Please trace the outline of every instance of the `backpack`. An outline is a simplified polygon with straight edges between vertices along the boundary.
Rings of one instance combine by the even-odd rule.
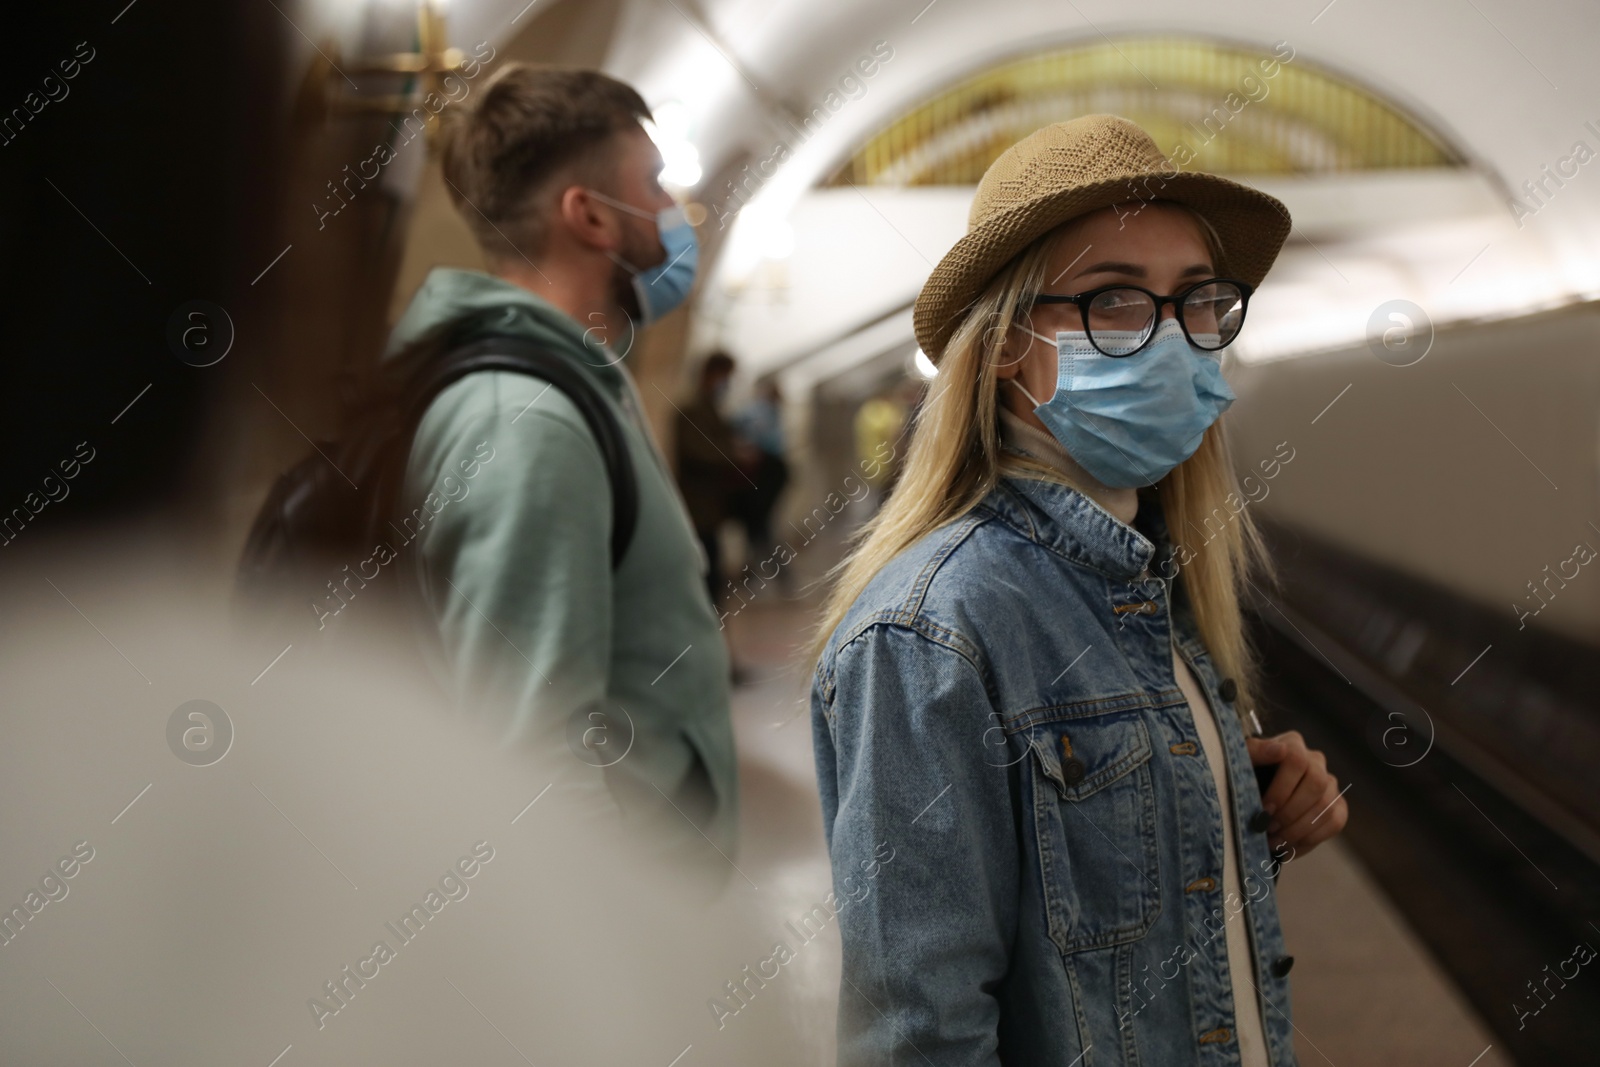
[[[236,608],[247,613],[253,625],[291,620],[326,622],[315,605],[381,543],[395,541],[389,527],[394,519],[414,436],[429,405],[444,389],[467,375],[485,371],[506,371],[538,377],[564,393],[577,407],[597,443],[608,474],[613,506],[610,561],[615,569],[630,545],[638,519],[638,485],[623,431],[595,385],[569,361],[525,339],[507,336],[481,337],[462,343],[459,328],[436,332],[413,347],[400,361],[416,368],[376,394],[349,434],[338,441],[314,442],[314,452],[282,474],[270,490],[255,519],[241,556],[236,585]],[[404,571],[406,589],[388,591],[414,608],[421,571],[414,559],[409,567],[380,569]]]

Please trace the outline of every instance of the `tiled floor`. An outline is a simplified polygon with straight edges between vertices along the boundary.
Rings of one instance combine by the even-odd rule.
[[[1303,1067],[1393,1064],[1397,1067],[1505,1067],[1508,1063],[1481,1022],[1348,850],[1335,841],[1297,860],[1282,876],[1279,899],[1290,949],[1297,959],[1293,976],[1298,1056]],[[813,606],[772,597],[751,604],[728,622],[736,661],[750,678],[735,694],[734,719],[741,754],[743,839],[740,866],[759,885],[777,924],[809,912],[831,888],[815,785],[808,707],[809,659],[802,649]],[[807,1047],[792,1062],[833,1064],[833,1017],[838,994],[839,945],[837,931],[831,926],[804,947],[790,968],[797,981],[784,1002]]]

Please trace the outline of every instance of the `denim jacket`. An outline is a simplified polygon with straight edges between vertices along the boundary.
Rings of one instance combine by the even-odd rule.
[[[1272,1065],[1294,1067],[1287,967],[1266,835],[1247,828],[1262,807],[1237,710],[1198,635],[1188,603],[1173,579],[1171,544],[1156,500],[1144,497],[1133,529],[1072,488],[1007,476],[975,510],[914,543],[874,577],[829,639],[812,680],[811,708],[817,769],[843,946],[839,1019],[839,1064],[1236,1066],[1240,1061],[1226,951],[1226,921],[1246,925]],[[1194,673],[1216,713],[1235,801],[1225,813],[1172,666],[1174,647]],[[1224,818],[1234,822],[1245,899],[1223,899]]]

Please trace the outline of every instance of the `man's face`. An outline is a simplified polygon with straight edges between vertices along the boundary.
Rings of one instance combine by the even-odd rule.
[[[635,126],[617,135],[615,188],[606,191],[618,200],[649,213],[649,219],[626,211],[617,211],[623,230],[623,239],[616,253],[620,258],[641,271],[660,264],[667,258],[653,216],[659,211],[673,206],[674,200],[661,186],[659,176],[663,163],[659,150],[641,126]],[[614,269],[612,283],[616,302],[631,317],[639,319],[642,312],[632,286],[632,275],[620,265]]]
[[[731,370],[708,370],[704,375],[703,386],[705,395],[719,402],[726,394],[731,378]]]

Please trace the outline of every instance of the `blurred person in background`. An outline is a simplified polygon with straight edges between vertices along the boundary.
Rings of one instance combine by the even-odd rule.
[[[746,534],[747,556],[753,562],[771,558],[774,548],[770,522],[779,500],[790,479],[782,420],[782,397],[780,388],[775,380],[768,379],[758,384],[754,396],[734,417],[734,427],[736,433],[754,459],[749,476],[754,485],[742,484],[735,488],[733,502],[736,515]],[[780,581],[787,581],[787,569],[780,572]]]
[[[1291,227],[1286,209],[1266,194],[1208,174],[1176,171],[1146,132],[1127,120],[1098,114],[1043,128],[1002,153],[980,182],[968,229],[924,285],[913,316],[920,344],[939,367],[898,485],[841,571],[824,614],[811,703],[824,821],[838,894],[871,877],[874,891],[843,915],[839,1064],[887,1063],[1294,1064],[1288,965],[1274,889],[1279,868],[1341,829],[1348,811],[1324,758],[1295,733],[1255,737],[1255,684],[1239,597],[1265,560],[1249,516],[1221,505],[1237,488],[1220,416],[1233,400],[1218,355],[1242,327],[1249,295],[1270,267]],[[1234,514],[1222,534],[1197,546],[1185,540],[1214,511]],[[1273,776],[1263,794],[1253,768]]]
[[[417,540],[424,602],[438,629],[452,693],[459,704],[492,721],[503,742],[566,755],[560,788],[586,796],[590,809],[649,825],[651,846],[700,857],[727,871],[705,842],[732,854],[737,823],[736,766],[728,703],[729,669],[691,524],[650,431],[626,359],[635,337],[688,298],[697,264],[695,233],[659,180],[663,159],[642,125],[650,111],[634,89],[597,71],[509,65],[447,123],[441,163],[454,203],[482,247],[488,272],[439,267],[428,275],[392,332],[385,359],[396,369],[438,356],[440,338],[513,337],[557,356],[602,398],[604,414],[620,426],[636,484],[634,529],[620,558],[613,559],[614,504],[608,462],[595,433],[567,392],[530,375],[496,370],[471,373],[436,395],[417,428],[405,477],[405,501],[439,501]]]
[[[721,527],[731,516],[734,487],[749,484],[741,464],[749,465],[751,449],[737,437],[722,410],[736,365],[735,360],[725,352],[712,352],[701,365],[694,393],[679,411],[675,439],[678,480],[693,526],[708,561],[706,587],[713,607],[719,603],[725,581],[720,543]]]
[[[923,384],[908,378],[898,382],[892,390],[865,401],[857,411],[854,426],[857,455],[863,466],[864,475],[871,490],[870,510],[874,511],[894,488],[903,469],[907,446],[907,435],[921,405],[925,391]]]

